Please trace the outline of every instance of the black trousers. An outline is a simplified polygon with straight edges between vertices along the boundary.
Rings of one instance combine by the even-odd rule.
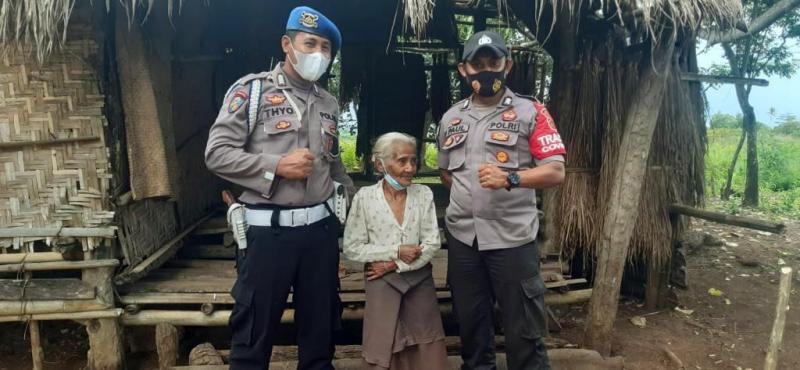
[[[448,235],[448,281],[453,295],[454,309],[459,326],[462,349],[463,370],[496,370],[494,347],[494,303],[500,307],[502,325],[506,341],[508,370],[526,370],[551,369],[542,337],[546,334],[546,313],[544,303],[545,286],[539,274],[539,248],[533,243],[514,248],[479,252],[476,240],[472,245],[467,245]]]
[[[293,302],[299,349],[299,370],[334,369],[331,363],[334,353],[333,332],[340,328],[341,307],[338,292],[339,285],[338,274],[339,253],[338,246],[338,220],[334,217],[329,217],[314,224],[300,227],[249,227],[247,234],[248,247],[245,254],[238,257],[238,277],[231,293],[236,300],[229,322],[232,332],[230,366],[231,370],[256,369],[263,370],[269,362],[276,333],[291,287],[293,292]]]

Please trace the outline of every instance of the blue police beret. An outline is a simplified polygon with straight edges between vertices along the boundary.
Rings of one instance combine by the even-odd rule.
[[[334,55],[340,48],[342,41],[341,33],[335,24],[323,14],[307,6],[299,6],[291,11],[287,23],[286,30],[300,31],[318,35],[327,38],[332,43],[332,54]]]

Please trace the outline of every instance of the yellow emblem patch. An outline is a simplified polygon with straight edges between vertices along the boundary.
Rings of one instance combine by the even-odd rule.
[[[497,93],[500,89],[502,87],[502,83],[499,79],[495,79],[493,84],[492,87],[492,91],[495,93]]]
[[[284,103],[286,99],[287,98],[283,95],[272,95],[267,97],[267,100],[273,105],[279,105]]]
[[[444,144],[444,147],[449,147],[452,143],[453,145],[454,138],[455,137],[451,136],[447,138]]]
[[[283,130],[288,128],[291,127],[291,123],[287,121],[280,121],[276,124],[275,128]]]
[[[454,118],[450,121],[450,125],[457,125],[461,123],[463,121],[459,118]]]
[[[511,136],[507,133],[503,132],[493,132],[491,135],[491,139],[497,141],[501,141],[505,142],[509,140]]]
[[[315,28],[319,27],[317,22],[319,17],[318,15],[306,12],[302,12],[300,17],[299,22],[304,26],[311,28]]]
[[[509,161],[509,157],[507,152],[503,151],[498,151],[495,156],[499,163],[506,163]]]

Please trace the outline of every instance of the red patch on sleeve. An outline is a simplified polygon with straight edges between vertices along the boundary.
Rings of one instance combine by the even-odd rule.
[[[544,105],[538,102],[534,101],[534,106],[537,112],[535,119],[534,129],[529,142],[531,153],[538,161],[556,155],[562,155],[566,154],[566,150],[561,138],[557,130],[553,119]]]

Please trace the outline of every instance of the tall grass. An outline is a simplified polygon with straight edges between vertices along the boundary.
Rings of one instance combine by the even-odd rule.
[[[794,218],[800,218],[800,137],[779,134],[766,128],[759,131],[758,145],[760,205],[761,210],[769,213],[788,216]],[[706,156],[706,191],[710,197],[719,197],[721,189],[724,185],[729,167],[741,133],[741,129],[731,128],[716,128],[708,130],[708,150]],[[745,183],[746,151],[744,147],[733,173],[732,188],[734,195],[726,208],[733,213],[737,212],[739,199]]]

